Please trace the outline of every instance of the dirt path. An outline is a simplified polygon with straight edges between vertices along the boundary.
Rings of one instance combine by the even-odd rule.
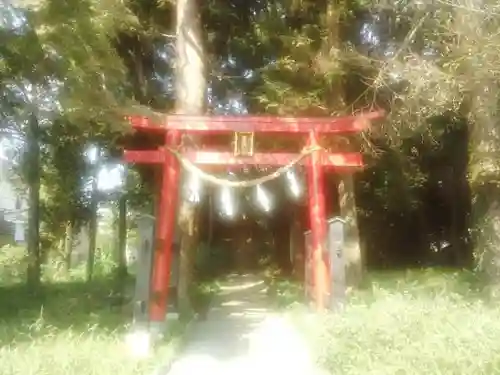
[[[257,374],[261,375],[282,373],[287,374],[313,375],[318,373],[311,360],[308,348],[286,317],[270,309],[263,281],[255,276],[235,276],[228,279],[223,285],[220,299],[211,310],[206,321],[197,322],[192,330],[185,349],[171,367],[167,375],[224,375],[234,374],[243,375]]]

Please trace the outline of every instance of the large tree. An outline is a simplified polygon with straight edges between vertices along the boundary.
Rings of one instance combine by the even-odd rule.
[[[413,130],[434,136],[436,127],[427,120],[432,116],[447,114],[449,127],[465,125],[468,142],[468,181],[472,196],[472,212],[469,230],[473,235],[477,266],[498,286],[498,245],[499,241],[497,200],[498,162],[497,154],[499,145],[497,123],[499,78],[496,60],[500,44],[497,32],[500,20],[498,3],[491,1],[458,1],[452,3],[442,2],[434,4],[417,4],[395,7],[387,18],[394,29],[400,31],[398,37],[402,42],[398,47],[393,49],[392,56],[382,68],[375,83],[379,92],[391,90],[390,101],[392,127],[388,130],[390,135],[401,137]],[[463,205],[466,199],[460,199]]]
[[[176,72],[175,76],[176,98],[176,113],[183,115],[203,115],[206,110],[206,102],[207,88],[205,50],[197,0],[178,0],[176,4]],[[180,314],[186,313],[191,310],[190,299],[190,288],[192,280],[193,261],[198,239],[197,237],[199,221],[196,207],[181,197],[179,211],[179,226],[181,233],[178,293]],[[186,137],[183,141],[187,147],[193,147],[188,143],[197,141]],[[187,176],[184,172],[181,179],[186,180]]]
[[[258,99],[253,103],[252,110],[262,112],[271,112],[281,115],[335,116],[350,115],[353,110],[359,110],[359,102],[354,107],[349,101],[350,94],[346,78],[353,64],[353,54],[349,49],[349,40],[346,34],[347,25],[356,20],[352,16],[353,4],[335,0],[319,1],[280,1],[268,2],[266,8],[257,12],[253,32],[261,44],[267,47],[268,58],[261,60],[261,74],[256,88],[249,94]],[[339,174],[339,195],[341,216],[346,220],[345,233],[345,253],[347,264],[347,278],[350,285],[359,285],[362,275],[363,260],[360,244],[352,176]],[[322,146],[338,150],[360,148],[361,142],[357,139],[338,136],[320,140]],[[274,143],[279,143],[280,139],[275,139]]]

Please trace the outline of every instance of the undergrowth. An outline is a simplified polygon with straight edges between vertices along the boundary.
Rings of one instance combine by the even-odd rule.
[[[482,297],[479,286],[471,273],[430,270],[422,270],[403,273],[374,274],[364,290],[354,292],[348,303],[337,311],[322,316],[307,314],[300,314],[302,326],[312,342],[318,362],[331,374],[353,375],[364,374],[408,374],[413,375],[422,374],[500,374],[500,305],[495,301],[487,301]]]
[[[105,375],[109,374],[132,375],[150,374],[170,356],[173,355],[174,345],[179,339],[182,329],[173,329],[153,357],[145,360],[133,359],[125,344],[125,335],[132,320],[132,311],[130,303],[133,279],[125,280],[119,289],[114,279],[106,274],[107,265],[98,265],[103,269],[97,275],[92,283],[84,283],[82,270],[77,269],[68,274],[60,271],[57,265],[52,264],[46,265],[43,287],[38,295],[29,294],[24,285],[23,260],[15,257],[15,249],[0,249],[0,375]]]
[[[264,273],[264,280],[267,286],[267,293],[271,300],[271,301],[275,303],[276,307],[283,309],[287,309],[295,306],[298,304],[305,302],[304,295],[304,289],[301,283],[282,274],[279,269],[272,267],[268,267]]]

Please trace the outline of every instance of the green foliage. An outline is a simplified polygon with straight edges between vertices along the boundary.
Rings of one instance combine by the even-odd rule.
[[[174,331],[160,346],[154,356],[144,361],[138,361],[131,356],[124,345],[124,334],[131,321],[129,310],[118,304],[111,293],[113,285],[111,280],[98,278],[91,285],[82,281],[60,282],[46,285],[42,295],[38,298],[31,296],[22,285],[2,286],[0,290],[1,305],[0,310],[0,370],[2,374],[11,375],[32,373],[41,374],[76,374],[81,375],[119,371],[124,374],[137,375],[149,374],[155,370],[157,366],[173,356],[180,331]]]
[[[55,262],[48,262],[44,271],[45,280],[41,293],[35,295],[31,294],[24,284],[26,268],[24,262],[26,249],[19,247],[2,247],[0,254],[0,373],[8,375],[35,374],[75,374],[82,375],[117,371],[129,375],[147,375],[157,369],[159,363],[171,360],[176,352],[184,326],[178,325],[160,344],[153,356],[145,360],[133,359],[124,343],[124,337],[132,322],[131,302],[133,290],[133,279],[125,279],[118,296],[111,268],[105,259],[98,259],[96,268],[102,271],[97,273],[92,283],[85,282],[85,269],[64,274]]]
[[[64,1],[50,0],[38,12],[40,27],[37,31],[43,48],[57,59],[58,79],[64,79],[64,85],[59,97],[62,108],[67,114],[72,122],[91,124],[101,124],[107,127],[122,123],[120,119],[121,106],[125,105],[125,71],[120,59],[112,47],[111,38],[115,35],[118,21],[117,17],[122,16],[127,9],[119,7],[119,2],[106,2],[78,1],[73,3]]]
[[[260,13],[257,17],[255,25],[255,34],[259,37],[261,43],[274,47],[270,60],[262,69],[262,83],[258,96],[261,106],[267,111],[281,115],[290,114],[327,114],[334,109],[329,108],[332,98],[328,98],[332,84],[336,84],[341,78],[342,72],[338,63],[333,56],[321,56],[321,49],[325,42],[326,31],[324,17],[326,10],[326,4],[321,2],[313,7],[311,2],[303,0],[300,10],[295,3],[283,2],[268,6],[267,10]],[[320,59],[328,64],[328,68],[322,68]],[[342,97],[343,93],[337,92],[332,95]]]
[[[312,341],[314,351],[320,364],[331,374],[358,374],[362,373],[399,374],[457,373],[464,374],[496,374],[499,368],[498,355],[499,346],[497,338],[500,328],[497,317],[499,313],[498,304],[489,305],[478,297],[474,275],[457,272],[429,270],[424,271],[414,270],[407,273],[378,274],[372,276],[370,286],[363,291],[355,292],[347,305],[330,315],[304,318],[301,314],[297,315],[299,324]]]
[[[127,169],[125,185],[124,189],[125,191],[127,202],[127,206],[131,211],[146,212],[152,210],[152,205],[154,187],[150,184],[151,182],[141,177],[139,171],[133,166],[129,166]]]
[[[272,265],[268,265],[264,273],[264,278],[267,288],[267,295],[271,297],[271,301],[279,308],[292,308],[297,307],[297,305],[305,302],[305,293],[303,285],[303,281],[292,280],[289,276],[283,275],[282,271]]]
[[[220,291],[220,287],[216,281],[212,281],[208,282],[206,281],[204,282],[196,282],[192,284],[189,292],[190,296],[191,305],[193,309],[193,312],[198,314],[198,316],[202,319],[206,318],[207,313],[217,295]]]
[[[88,176],[88,169],[85,164],[84,149],[89,143],[108,143],[112,146],[114,137],[123,130],[123,111],[127,98],[125,69],[112,44],[118,27],[118,20],[127,9],[119,2],[98,2],[88,1],[69,3],[65,1],[50,0],[42,2],[31,8],[16,8],[9,6],[2,10],[3,20],[1,32],[7,42],[0,51],[3,64],[1,68],[3,99],[0,103],[3,129],[9,137],[16,136],[25,144],[21,146],[24,150],[19,169],[25,190],[33,192],[41,191],[41,198],[36,194],[30,194],[29,252],[35,258],[39,258],[37,242],[41,242],[45,251],[58,245],[68,221],[77,226],[89,218],[83,191],[84,181]],[[40,239],[37,231],[41,221],[44,228]],[[38,179],[41,170],[42,188]],[[41,215],[37,212],[36,207],[41,207]]]
[[[25,280],[25,274],[26,270],[25,263],[26,251],[24,247],[7,245],[0,247],[0,285],[10,285],[20,283]]]
[[[199,281],[207,281],[215,279],[228,272],[232,259],[231,250],[226,249],[219,247],[208,246],[206,243],[200,243],[197,248],[196,255],[194,259],[194,267],[195,279]]]
[[[171,360],[176,353],[175,349],[179,340],[178,336],[168,337],[165,343],[161,345],[156,355],[144,361],[135,360],[124,350],[123,337],[116,334],[104,333],[97,328],[91,326],[84,332],[72,330],[60,331],[51,327],[45,327],[41,321],[36,321],[30,329],[26,329],[25,336],[17,337],[16,340],[21,340],[25,337],[33,336],[41,330],[45,332],[42,336],[31,340],[29,344],[25,342],[7,345],[0,350],[1,370],[4,375],[18,375],[32,373],[43,375],[60,375],[65,374],[91,375],[97,373],[110,373],[117,371],[125,375],[145,375],[153,373],[161,362]]]
[[[296,307],[297,304],[304,301],[304,289],[302,283],[284,278],[282,279],[274,279],[268,283],[268,287],[267,291],[273,302],[275,302],[278,308],[291,308]]]
[[[46,135],[45,144],[46,148],[42,158],[42,168],[43,166],[41,197],[42,213],[41,220],[45,224],[44,232],[52,235],[52,246],[56,245],[57,241],[66,234],[65,229],[69,221],[76,227],[88,221],[90,216],[89,207],[89,200],[83,189],[91,172],[91,166],[87,163],[84,154],[86,145],[81,141],[86,137],[79,128],[65,119],[61,118],[55,120]]]

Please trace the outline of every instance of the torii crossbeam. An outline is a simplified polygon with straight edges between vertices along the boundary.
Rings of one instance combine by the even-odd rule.
[[[151,322],[162,322],[165,318],[175,221],[175,213],[178,194],[180,164],[171,150],[179,147],[182,134],[189,133],[207,134],[228,132],[239,133],[303,133],[307,138],[307,146],[317,148],[319,134],[358,133],[369,128],[371,120],[382,118],[385,113],[378,111],[352,116],[333,118],[280,117],[262,116],[200,116],[166,115],[162,124],[154,124],[148,117],[136,116],[129,117],[129,121],[135,130],[144,132],[155,133],[164,137],[165,146],[155,150],[126,150],[124,158],[128,163],[161,164],[163,173],[157,221],[154,264],[151,286],[153,297],[150,302],[149,317]],[[307,165],[308,175],[308,197],[313,261],[314,301],[318,309],[324,309],[331,285],[329,272],[324,257],[327,240],[327,223],[325,209],[324,168],[345,169],[351,170],[363,167],[362,155],[358,152],[350,153],[332,153],[324,151],[313,151],[307,160],[302,161]],[[256,153],[240,156],[228,151],[182,150],[183,157],[195,164],[204,165],[231,165],[235,166],[254,165],[285,166],[300,155],[291,153]]]

